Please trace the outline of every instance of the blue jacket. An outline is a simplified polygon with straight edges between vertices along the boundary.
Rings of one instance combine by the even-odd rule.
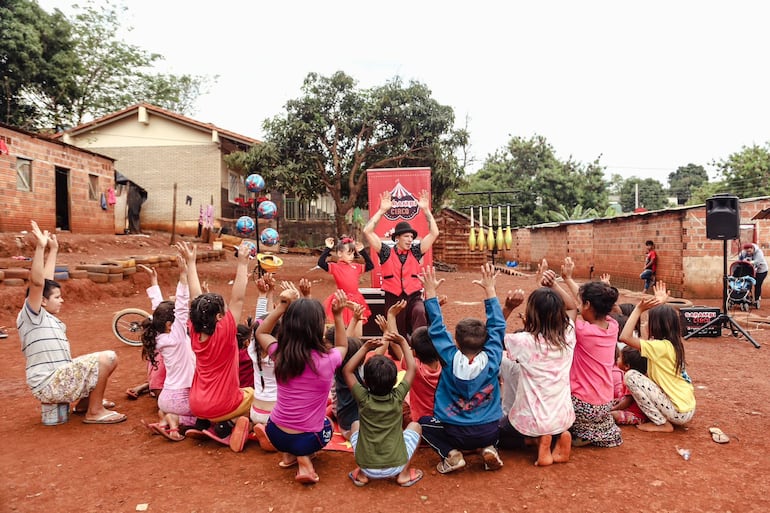
[[[496,298],[485,299],[487,338],[483,350],[489,359],[487,365],[475,378],[468,380],[457,378],[453,373],[453,363],[455,359],[463,356],[456,346],[451,335],[444,324],[437,298],[430,298],[424,302],[429,325],[429,335],[442,360],[442,369],[435,396],[434,415],[442,423],[467,426],[487,424],[498,421],[502,416],[501,399],[499,381],[499,369],[503,354],[503,343],[506,325],[499,302]]]

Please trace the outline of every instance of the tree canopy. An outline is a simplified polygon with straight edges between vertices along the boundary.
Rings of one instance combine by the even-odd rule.
[[[354,207],[366,204],[366,174],[368,169],[399,167],[432,167],[431,187],[433,206],[440,206],[447,192],[459,184],[463,171],[456,154],[467,142],[467,131],[454,129],[454,113],[451,107],[439,104],[425,85],[418,82],[403,83],[398,76],[383,85],[365,89],[358,88],[355,79],[339,71],[328,77],[315,73],[308,74],[303,83],[301,96],[286,103],[286,112],[264,122],[265,144],[254,147],[246,154],[234,154],[227,161],[229,166],[243,170],[244,174],[259,173],[278,189],[308,198],[327,192],[332,196],[336,209],[336,224],[338,233],[347,232],[343,217]]]
[[[620,203],[624,212],[633,212],[637,206],[637,197],[638,199],[638,207],[650,210],[656,210],[665,208],[668,204],[668,199],[663,186],[659,181],[651,178],[641,179],[637,177],[631,177],[623,182],[620,194]]]
[[[603,170],[598,159],[586,165],[570,159],[561,162],[556,156],[552,147],[544,137],[536,135],[529,139],[513,136],[505,149],[499,150],[489,157],[479,171],[470,176],[463,192],[488,192],[484,194],[467,194],[456,197],[453,202],[453,208],[462,209],[472,205],[511,204],[511,225],[520,226],[552,221],[551,212],[573,212],[606,212],[608,205],[607,185],[603,178]]]
[[[688,202],[694,190],[708,182],[708,174],[703,166],[690,163],[688,165],[679,167],[675,172],[670,173],[668,178],[669,182],[670,193],[676,196],[678,205],[683,205]]]
[[[732,193],[742,198],[770,195],[770,143],[766,143],[762,146],[755,145],[742,147],[741,151],[731,154],[725,159],[716,163],[717,169],[724,180],[725,187]]]
[[[49,15],[32,0],[10,0],[0,7],[0,76],[2,80],[2,118],[4,122],[32,130],[67,128],[140,102],[146,102],[183,114],[190,114],[195,100],[216,77],[163,74],[155,72],[152,67],[164,58],[118,39],[121,15],[127,8],[107,2],[97,7],[92,0],[84,6],[75,5],[76,13],[70,21],[58,9]]]

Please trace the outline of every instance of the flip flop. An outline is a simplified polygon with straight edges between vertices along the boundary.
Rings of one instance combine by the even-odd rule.
[[[312,474],[299,474],[299,473],[295,476],[295,480],[300,483],[308,485],[312,484],[316,484],[320,479],[317,473],[313,472]]]
[[[260,446],[264,451],[269,452],[276,452],[277,450],[272,444],[269,439],[265,431],[264,425],[258,423],[254,425],[253,430],[248,435],[249,440],[257,441]]]
[[[163,426],[159,424],[151,424],[147,426],[157,434],[159,434],[171,441],[177,442],[185,439],[185,436],[180,434],[178,428],[168,428]],[[175,433],[180,438],[175,438],[171,433]]]
[[[233,452],[242,452],[249,432],[249,425],[250,423],[248,418],[244,416],[240,416],[236,421],[229,438],[229,446]]]
[[[184,435],[187,437],[195,439],[209,439],[210,437],[202,430],[194,428],[189,428],[185,430]]]
[[[92,419],[84,418],[82,422],[86,424],[115,424],[120,423],[127,420],[127,416],[123,414],[113,411],[112,411],[96,419]]]
[[[157,428],[164,429],[168,426],[166,425],[162,425],[159,423],[148,423],[143,419],[139,422],[146,428],[147,428],[150,433],[150,434],[155,435],[160,433],[156,430],[159,429]]]
[[[354,470],[348,473],[348,477],[350,478],[354,485],[358,487],[362,487],[368,484],[368,481],[364,482],[359,480],[358,477],[361,473],[361,469],[357,466]]]
[[[425,474],[421,470],[410,467],[410,479],[403,483],[397,483],[402,487],[411,487],[423,478]]]
[[[716,427],[712,427],[708,429],[711,434],[713,441],[719,444],[724,444],[729,443],[730,439],[720,428]]]

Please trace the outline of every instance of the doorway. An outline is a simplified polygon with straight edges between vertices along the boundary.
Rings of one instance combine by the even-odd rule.
[[[62,231],[70,231],[70,212],[69,189],[69,170],[64,168],[56,167],[55,172],[56,202],[56,228]]]

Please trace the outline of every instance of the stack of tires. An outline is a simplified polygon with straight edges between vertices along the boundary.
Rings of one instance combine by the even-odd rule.
[[[0,270],[2,284],[6,286],[26,286],[29,279],[30,271],[29,269],[20,267],[12,267],[10,268]]]
[[[136,261],[132,258],[129,259],[109,260],[96,264],[82,264],[77,266],[77,270],[86,272],[86,277],[96,283],[113,283],[122,281],[127,276],[136,273]]]

